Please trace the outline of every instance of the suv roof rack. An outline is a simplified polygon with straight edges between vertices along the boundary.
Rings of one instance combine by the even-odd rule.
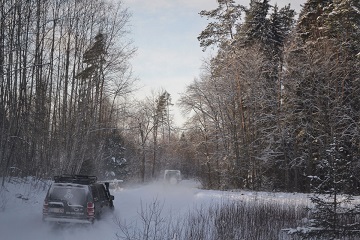
[[[55,183],[73,183],[82,184],[86,185],[94,183],[97,181],[97,177],[95,176],[82,175],[78,175],[62,174],[64,175],[54,176],[54,179]]]

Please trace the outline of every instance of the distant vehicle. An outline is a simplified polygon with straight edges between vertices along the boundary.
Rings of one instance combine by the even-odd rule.
[[[178,184],[182,179],[180,170],[165,170],[164,175],[164,179],[165,181],[170,183],[171,184]]]
[[[44,201],[43,210],[43,220],[47,222],[70,223],[93,223],[95,219],[99,219],[103,213],[114,209],[113,200],[114,200],[114,196],[110,194],[108,182],[97,182],[97,176],[77,175],[62,175],[54,177],[54,182],[50,187]]]

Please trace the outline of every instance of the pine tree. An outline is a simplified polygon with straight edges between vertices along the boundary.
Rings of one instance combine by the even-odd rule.
[[[310,41],[315,41],[323,38],[336,39],[339,43],[341,48],[348,48],[356,54],[358,54],[360,50],[360,41],[359,43],[360,35],[360,2],[356,0],[308,0],[305,4],[299,18],[297,28],[297,32],[304,42]]]
[[[269,58],[280,53],[287,37],[293,27],[295,20],[294,22],[295,11],[288,5],[280,9],[279,9],[277,5],[273,6],[270,5],[269,0],[251,0],[249,9],[245,10],[246,14],[245,19],[237,36],[241,46],[246,47],[256,45],[260,45],[265,52],[271,56]]]
[[[169,104],[170,104],[171,100],[170,94],[166,91],[163,91],[158,97],[155,101],[156,103],[155,111],[153,117],[153,130],[152,128],[153,136],[153,150],[152,171],[152,177],[155,177],[156,162],[157,158],[158,140],[158,133],[159,127],[165,123],[167,119],[168,115],[167,113]]]
[[[360,212],[360,205],[354,204],[353,197],[351,193],[354,180],[353,168],[354,160],[349,155],[344,143],[335,138],[326,153],[326,157],[317,163],[317,168],[318,176],[310,176],[314,193],[310,198],[314,206],[310,211],[310,217],[307,226],[290,230],[288,233],[298,235],[307,239],[311,238],[318,239],[338,239],[345,236],[360,236],[360,224],[359,220]]]
[[[266,70],[269,80],[279,84],[279,71],[281,70],[283,63],[283,51],[285,42],[293,27],[295,20],[294,22],[295,11],[290,8],[290,5],[285,6],[279,10],[278,5],[272,6],[270,5],[268,0],[252,0],[250,4],[250,8],[246,10],[245,21],[237,35],[238,45],[242,48],[247,48],[253,46],[259,46],[261,51],[266,55],[269,61],[269,69]]]
[[[236,32],[240,25],[241,14],[245,7],[235,4],[235,0],[218,0],[219,6],[215,10],[207,11],[204,10],[199,13],[201,17],[206,17],[209,19],[214,19],[215,21],[208,24],[206,28],[201,33],[198,37],[199,42],[200,40],[200,45],[203,49],[205,51],[207,47],[212,46],[222,46],[226,45],[230,43],[234,40],[234,36]]]
[[[300,13],[299,20],[297,26],[297,32],[303,41],[311,40],[315,40],[321,36],[322,28],[322,22],[320,21],[321,17],[327,8],[332,4],[333,0],[308,0],[304,5],[303,9]]]
[[[360,2],[357,0],[335,0],[329,7],[325,9],[324,15],[321,19],[323,23],[324,35],[328,38],[332,39],[336,39],[339,43],[339,47],[347,49],[353,55],[357,55],[360,51]]]
[[[273,8],[273,12],[270,16],[269,23],[270,21],[270,35],[269,46],[273,54],[273,55],[277,56],[281,53],[282,53],[285,42],[287,38],[290,33],[295,21],[294,22],[295,11],[290,8],[290,4],[284,7],[279,10],[277,5],[276,4]]]
[[[350,121],[358,121],[360,108],[358,95],[359,83],[359,62],[355,55],[359,52],[353,49],[359,49],[359,38],[351,37],[359,33],[359,22],[358,1],[344,0],[333,1],[329,0],[308,0],[301,12],[292,43],[287,45],[287,56],[285,61],[286,69],[283,73],[284,95],[285,106],[288,111],[285,117],[287,121],[287,131],[291,137],[289,139],[293,146],[291,150],[286,150],[296,161],[290,168],[305,175],[314,175],[316,161],[327,148],[327,143],[331,141],[330,128],[339,136],[345,136],[353,142],[357,142],[359,135],[357,129]],[[302,178],[302,174],[298,174],[302,179],[300,185],[305,187],[308,192],[308,179]],[[359,150],[355,148],[350,154],[358,157]]]
[[[244,34],[243,41],[245,45],[259,44],[259,43],[265,46],[268,42],[271,37],[270,26],[270,21],[267,16],[271,7],[268,0],[251,0],[250,4],[250,8],[246,10],[245,22],[244,23],[241,30],[241,34]]]
[[[111,178],[119,179],[123,179],[127,173],[127,168],[128,164],[125,157],[125,153],[124,140],[122,135],[117,131],[113,130],[111,134],[107,134],[109,135],[105,141],[104,154],[102,172],[101,175],[107,179],[113,179]]]

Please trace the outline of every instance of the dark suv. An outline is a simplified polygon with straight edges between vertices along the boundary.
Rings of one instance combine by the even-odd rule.
[[[114,208],[113,202],[114,196],[110,194],[108,182],[98,182],[96,176],[74,175],[62,175],[54,177],[54,182],[50,187],[44,201],[43,210],[43,220],[49,222],[88,223],[94,223],[95,218],[99,218],[102,213],[113,210]]]

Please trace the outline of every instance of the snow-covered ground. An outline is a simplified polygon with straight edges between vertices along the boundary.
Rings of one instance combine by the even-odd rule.
[[[104,216],[101,220],[97,221],[93,225],[81,226],[53,226],[42,222],[42,208],[43,202],[47,189],[43,182],[39,182],[35,185],[29,181],[23,182],[21,181],[8,183],[0,190],[0,240],[82,240],[117,239],[116,234],[120,234],[119,221],[125,226],[130,226],[141,225],[141,219],[145,214],[149,213],[147,209],[157,209],[157,213],[161,212],[162,220],[180,218],[200,207],[210,205],[214,203],[223,203],[229,201],[253,201],[274,202],[299,205],[308,204],[309,200],[305,194],[253,192],[243,191],[226,192],[222,191],[203,190],[199,188],[199,184],[194,181],[186,180],[177,185],[169,185],[162,182],[155,182],[151,184],[115,189],[110,192],[115,196],[115,211],[113,215]]]

